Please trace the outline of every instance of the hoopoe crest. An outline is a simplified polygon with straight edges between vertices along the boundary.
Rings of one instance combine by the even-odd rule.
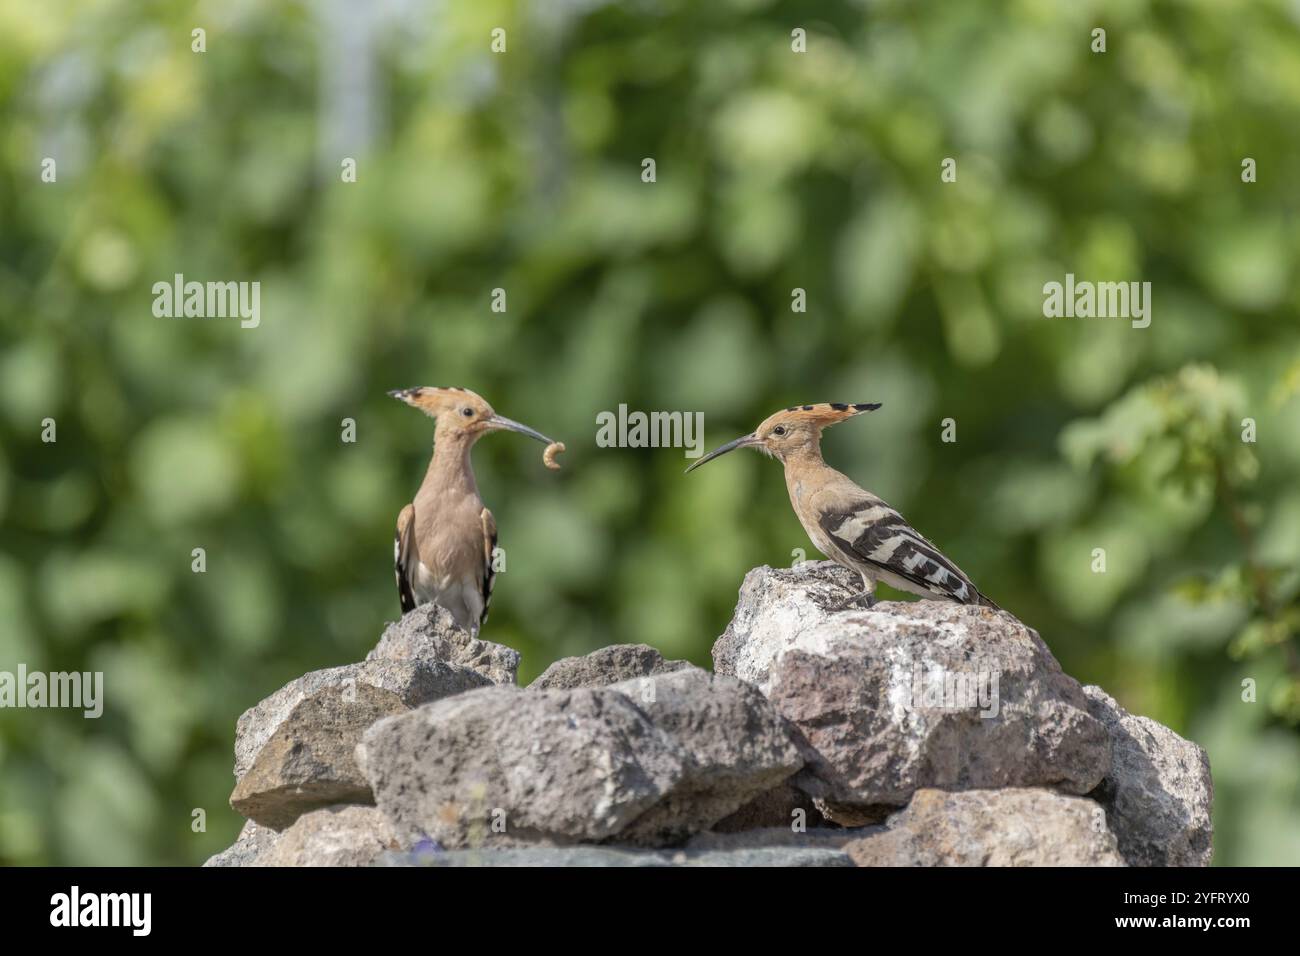
[[[860,575],[864,590],[843,603],[842,607],[865,599],[868,608],[875,603],[875,585],[880,580],[894,588],[929,598],[949,599],[960,603],[998,607],[978,590],[968,576],[930,542],[911,527],[895,509],[822,461],[820,442],[823,428],[879,408],[879,403],[822,403],[790,407],[768,417],[751,433],[717,448],[688,467],[687,472],[737,448],[756,448],[782,462],[790,499],[797,517],[817,548],[832,560]]]
[[[388,392],[392,396],[436,420],[434,452],[423,481],[413,500],[398,515],[394,546],[394,565],[402,613],[426,603],[438,603],[450,611],[458,624],[475,635],[486,620],[495,581],[494,556],[498,538],[495,520],[480,498],[470,460],[470,451],[479,438],[491,431],[510,429],[552,446],[557,443],[531,428],[497,414],[481,396],[467,389],[423,386]]]

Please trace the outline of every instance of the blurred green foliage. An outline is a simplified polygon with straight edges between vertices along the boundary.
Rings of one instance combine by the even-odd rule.
[[[506,434],[483,441],[474,461],[508,556],[485,637],[520,648],[525,680],[560,656],[636,640],[705,664],[746,570],[811,548],[790,510],[777,466],[755,455],[731,457],[684,479],[679,451],[596,448],[595,414],[618,407],[705,411],[710,448],[795,401],[883,401],[882,411],[827,433],[827,459],[898,506],[1000,603],[1040,630],[1067,670],[1208,747],[1215,780],[1218,863],[1300,863],[1300,741],[1295,659],[1300,538],[1300,395],[1295,156],[1300,154],[1300,16],[1294,3],[1019,0],[985,4],[921,2],[426,2],[368,3],[0,2],[0,669],[104,670],[107,710],[97,722],[63,711],[0,711],[0,863],[191,864],[230,843],[241,821],[225,806],[238,713],[304,671],[361,659],[398,609],[391,568],[392,522],[424,473],[432,424],[384,395],[389,388],[448,383],[480,390],[500,411],[568,442],[563,472],[544,471],[536,444]],[[1070,272],[1082,279],[1152,281],[1153,324],[1042,317],[1042,286]],[[262,282],[262,323],[153,317],[151,286],[180,272],[190,279]],[[358,182],[340,182],[342,157],[358,159]],[[489,52],[492,28],[507,29],[507,53]],[[1093,27],[1108,29],[1107,53],[1090,52]],[[642,158],[657,159],[657,183],[640,181]],[[207,573],[191,573],[192,548],[206,548]],[[791,52],[792,28],[807,29],[807,53]],[[1258,162],[1258,183],[1241,182],[1242,158]],[[43,418],[57,420],[57,444],[40,441]],[[40,181],[45,156],[57,158],[57,183]],[[952,156],[959,179],[941,184],[940,161]],[[192,28],[207,29],[207,52],[191,52]],[[807,289],[808,312],[791,312],[793,288]],[[489,310],[495,287],[507,289],[508,312]],[[358,442],[339,440],[346,417],[357,420]],[[1107,549],[1107,573],[1092,573],[1094,548]],[[1240,442],[1245,417],[1257,422],[1257,443]]]

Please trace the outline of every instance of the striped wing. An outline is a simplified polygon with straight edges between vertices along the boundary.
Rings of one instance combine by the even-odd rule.
[[[414,504],[407,504],[399,514],[394,543],[394,565],[397,586],[402,613],[405,614],[416,607],[416,601],[412,587],[412,564],[415,556],[414,539]]]
[[[498,539],[497,529],[492,513],[486,508],[482,508],[481,516],[484,538],[484,569],[482,590],[483,600],[483,610],[479,623],[480,627],[486,622],[490,608],[490,602],[494,587],[496,575],[493,558]]]
[[[824,512],[819,519],[820,526],[835,545],[864,564],[909,583],[920,592],[966,604],[995,605],[982,595],[966,575],[928,540],[918,533],[893,509],[879,500],[868,500],[849,510]]]

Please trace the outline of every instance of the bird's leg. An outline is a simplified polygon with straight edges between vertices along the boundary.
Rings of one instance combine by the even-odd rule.
[[[874,593],[874,582],[863,575],[864,590],[854,594],[833,608],[834,611],[841,611],[865,599],[865,606],[870,610],[877,602]]]
[[[865,605],[868,609],[873,607],[878,602],[872,591],[863,591],[855,593],[845,600],[834,606],[833,611],[841,611],[851,606],[860,602],[865,598]]]

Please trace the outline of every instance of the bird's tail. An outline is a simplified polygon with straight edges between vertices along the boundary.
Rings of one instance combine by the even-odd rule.
[[[998,605],[986,596],[977,591],[975,604],[978,606],[988,607],[994,610],[1001,610],[1000,606]]]

